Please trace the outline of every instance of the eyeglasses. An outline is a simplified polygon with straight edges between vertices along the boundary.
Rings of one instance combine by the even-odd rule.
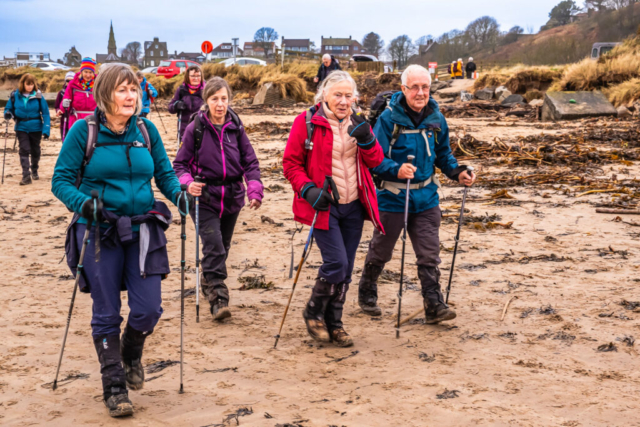
[[[421,86],[417,85],[410,87],[403,85],[407,90],[413,94],[416,94],[420,92],[421,89],[423,93],[428,93],[430,89],[430,86],[428,85]]]

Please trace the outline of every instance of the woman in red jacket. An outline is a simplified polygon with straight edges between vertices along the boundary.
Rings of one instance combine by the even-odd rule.
[[[352,105],[358,96],[356,83],[348,73],[343,71],[334,71],[321,83],[316,96],[316,106],[310,110],[311,135],[307,135],[307,112],[300,114],[295,120],[284,152],[283,163],[285,177],[291,182],[294,192],[293,211],[295,220],[310,226],[317,210],[318,215],[313,234],[323,259],[311,297],[303,314],[309,335],[317,341],[326,342],[333,341],[337,346],[345,347],[353,345],[353,341],[343,328],[342,312],[365,219],[371,220],[376,228],[383,232],[379,218],[375,188],[368,169],[378,166],[382,162],[383,153],[368,123],[359,115],[352,113]],[[336,185],[331,193],[323,189],[325,177],[331,177]]]

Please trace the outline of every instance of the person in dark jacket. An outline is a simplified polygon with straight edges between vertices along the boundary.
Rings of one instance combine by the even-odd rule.
[[[64,139],[68,130],[68,116],[63,112],[62,107],[62,103],[65,92],[68,85],[74,78],[76,74],[72,71],[69,71],[65,76],[65,82],[62,89],[58,94],[54,105],[54,109],[56,112],[56,116],[60,118],[60,131],[61,139],[64,143]]]
[[[180,124],[179,131],[180,141],[182,141],[183,136],[193,114],[199,111],[204,103],[202,96],[204,87],[204,83],[202,71],[198,65],[192,65],[186,70],[183,84],[179,86],[169,104],[168,109],[171,114],[178,114]]]
[[[401,75],[402,91],[393,96],[388,108],[379,118],[375,125],[374,132],[385,154],[384,161],[372,170],[380,180],[378,192],[380,215],[386,234],[374,230],[359,285],[359,305],[366,314],[379,317],[381,310],[377,305],[377,281],[386,263],[390,261],[397,241],[403,229],[407,179],[411,179],[409,204],[408,231],[416,256],[427,324],[456,318],[456,313],[445,304],[440,285],[439,230],[441,218],[438,191],[440,185],[436,173],[436,166],[450,179],[466,186],[471,186],[477,177],[464,166],[460,166],[452,154],[449,139],[449,129],[436,101],[429,97],[431,78],[427,69],[418,65],[410,65]],[[415,155],[414,163],[407,162],[408,155]]]
[[[16,135],[19,141],[19,153],[22,170],[22,179],[19,185],[28,185],[39,178],[38,171],[39,162],[41,155],[41,137],[48,139],[50,134],[50,115],[48,105],[39,90],[34,76],[27,73],[21,77],[18,89],[11,94],[5,107],[4,114],[5,120],[14,119]]]
[[[295,118],[283,157],[283,173],[291,184],[294,192],[293,206],[294,220],[311,226],[318,211],[313,234],[323,260],[310,298],[303,313],[309,335],[315,340],[321,342],[332,342],[341,347],[353,346],[353,340],[344,329],[342,319],[343,309],[352,274],[356,252],[361,238],[365,219],[372,221],[375,227],[383,232],[378,213],[375,189],[369,169],[378,166],[383,158],[383,153],[368,123],[359,115],[352,112],[352,106],[358,95],[355,81],[346,71],[334,71],[321,83],[316,96],[316,106],[312,110],[311,123],[314,127],[312,135],[308,135],[306,111]],[[331,193],[323,187],[328,175],[335,184]],[[312,144],[305,143],[310,139]]]
[[[93,96],[97,105],[94,114],[78,121],[69,131],[57,160],[52,181],[52,193],[75,213],[67,232],[66,252],[72,267],[82,246],[85,227],[91,227],[91,238],[86,249],[83,274],[80,281],[82,290],[90,293],[93,301],[92,334],[101,367],[104,403],[113,417],[131,415],[134,411],[126,389],[140,390],[144,384],[144,373],[141,358],[145,340],[153,331],[162,313],[161,280],[170,272],[164,231],[172,221],[167,205],[155,199],[151,180],[155,178],[155,185],[168,200],[177,204],[180,193],[180,184],[173,170],[156,127],[146,119],[138,119],[143,95],[134,71],[126,64],[110,63],[102,66],[94,84]],[[89,121],[97,133],[95,149],[88,163],[84,165],[85,150],[88,142]],[[121,291],[125,287],[128,293],[129,316],[121,338]],[[99,192],[101,205],[95,205],[90,196],[92,189]],[[186,200],[182,199],[181,209],[186,209]],[[96,241],[100,242],[99,260],[97,248]]]
[[[466,65],[466,78],[469,79],[474,79],[473,75],[477,68],[475,63],[473,57],[470,57],[467,64]]]
[[[146,118],[150,112],[150,106],[153,101],[158,97],[158,93],[154,86],[149,83],[141,71],[137,71],[136,75],[140,84],[142,92],[142,108],[140,116]]]
[[[319,84],[333,71],[338,70],[342,70],[337,60],[330,55],[325,53],[322,58],[322,63],[319,68],[317,75],[314,79],[314,82]]]
[[[259,162],[241,121],[229,106],[232,99],[232,92],[226,81],[219,77],[214,77],[206,83],[203,95],[206,105],[186,128],[182,145],[174,161],[174,169],[181,183],[187,185],[190,194],[202,198],[199,229],[203,244],[202,275],[202,290],[210,304],[210,310],[215,320],[220,321],[232,315],[229,309],[229,291],[225,283],[227,276],[226,262],[231,246],[231,241],[238,216],[245,203],[245,194],[250,201],[249,209],[259,209],[263,198],[263,185],[260,178]],[[196,135],[200,135],[200,147],[196,147]],[[195,207],[190,213],[195,223]]]

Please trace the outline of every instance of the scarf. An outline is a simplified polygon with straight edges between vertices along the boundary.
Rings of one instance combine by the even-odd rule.
[[[84,91],[87,91],[92,92],[93,87],[95,79],[96,78],[89,80],[91,81],[87,82],[81,77],[79,80],[80,83]]]
[[[189,90],[190,94],[192,94],[192,95],[198,91],[203,88],[204,84],[201,80],[201,83],[197,86],[192,86],[191,84],[187,83],[187,86]]]

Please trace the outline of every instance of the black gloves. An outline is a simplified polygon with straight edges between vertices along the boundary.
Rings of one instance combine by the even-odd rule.
[[[46,140],[50,139],[49,138],[49,135],[47,134],[43,134],[43,138]]]
[[[86,219],[90,223],[96,219],[97,219],[97,222],[101,222],[102,217],[101,212],[102,214],[103,205],[102,201],[98,198],[92,198],[87,200],[86,200],[82,206],[81,213],[82,217]]]
[[[353,114],[350,118],[352,124],[348,127],[348,131],[349,135],[355,138],[359,147],[362,149],[369,149],[374,147],[375,137],[372,133],[371,127],[364,117],[360,115]]]
[[[4,114],[4,119],[7,121],[11,119],[13,119],[13,114],[9,111],[5,111]]]
[[[328,211],[330,205],[333,201],[330,193],[325,189],[321,189],[316,187],[314,183],[308,183],[303,189],[301,193],[302,197],[316,210],[321,211]]]
[[[174,103],[174,109],[179,110],[185,110],[186,108],[186,106],[184,102],[180,100]]]

